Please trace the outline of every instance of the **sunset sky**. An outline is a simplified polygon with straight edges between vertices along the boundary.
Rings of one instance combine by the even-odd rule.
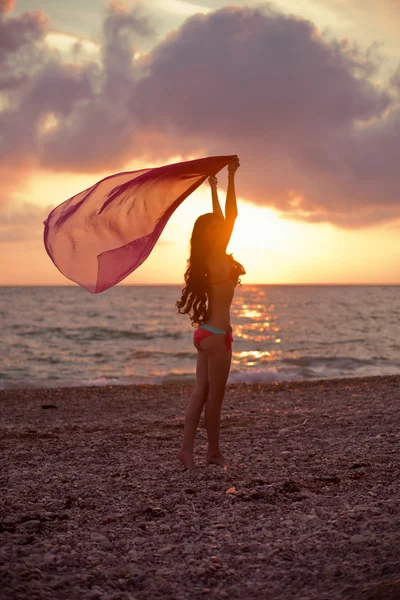
[[[209,156],[238,154],[241,164],[235,179],[239,213],[229,249],[248,271],[242,283],[400,283],[400,0],[278,0],[274,2],[153,0],[117,2],[102,0],[0,0],[0,240],[3,258],[0,265],[0,285],[74,285],[56,269],[43,246],[43,222],[52,208],[109,174]],[[177,209],[148,260],[122,283],[182,283],[191,231],[196,216],[211,210],[211,192],[207,181]],[[224,207],[227,177],[226,169],[218,174],[220,202]]]

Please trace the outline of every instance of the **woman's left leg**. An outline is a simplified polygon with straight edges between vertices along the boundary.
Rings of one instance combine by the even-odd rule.
[[[206,354],[202,350],[198,350],[197,364],[196,369],[196,382],[195,387],[192,393],[185,411],[184,433],[181,448],[177,454],[177,458],[183,463],[186,468],[193,469],[194,465],[193,454],[195,437],[202,410],[207,399],[208,393],[208,362]]]

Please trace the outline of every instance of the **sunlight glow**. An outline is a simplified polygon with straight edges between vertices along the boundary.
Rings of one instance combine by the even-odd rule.
[[[247,318],[254,319],[262,316],[262,313],[255,310],[246,310],[248,309],[244,310],[237,316]]]
[[[77,44],[86,52],[90,54],[97,54],[100,49],[100,45],[86,38],[82,38],[76,35],[57,31],[47,33],[45,39],[49,46],[54,48],[62,52],[71,52]]]
[[[45,133],[49,131],[53,130],[57,128],[60,120],[53,112],[51,112],[46,115],[43,118],[39,127],[41,133]]]
[[[181,0],[155,0],[154,4],[157,4],[157,7],[163,9],[180,16],[187,17],[199,13],[208,14],[212,9]]]
[[[246,274],[242,279],[244,289],[250,289],[253,283],[291,284],[306,283],[399,283],[400,250],[396,227],[384,227],[362,231],[342,231],[327,223],[318,225],[287,220],[272,209],[255,206],[238,197],[239,214],[228,250],[245,266]],[[172,216],[159,241],[143,266],[126,278],[122,285],[143,284],[182,284],[188,256],[191,231],[196,217],[211,210],[210,186],[205,182]],[[55,269],[43,248],[43,226],[39,216],[32,225],[31,240],[3,243],[3,251],[9,258],[2,268],[0,284],[50,284],[73,285]],[[110,174],[108,171],[89,174],[64,172],[60,173],[38,168],[21,191],[13,195],[15,202],[21,205],[21,211],[27,201],[45,209],[55,206]],[[261,305],[258,298],[255,303],[238,305],[232,309],[236,319],[240,315],[243,326],[238,328],[237,336],[246,340],[253,331],[249,319],[255,319],[259,335],[256,341],[279,345],[275,338],[279,330],[274,315],[274,304]],[[175,155],[168,161],[136,160],[124,165],[123,170],[133,170],[178,162],[183,158]],[[57,126],[57,117],[49,113],[40,125],[44,131]],[[226,190],[222,185],[219,196],[223,209]],[[26,269],[27,254],[35,268]]]
[[[277,215],[276,211],[246,203],[241,203],[240,208],[240,218],[237,219],[231,239],[231,245],[239,252],[243,249],[259,249],[269,250],[273,252],[280,252],[285,250],[288,244],[292,243],[299,238],[298,228],[294,222],[281,220]]]
[[[263,351],[243,351],[238,354],[241,357],[252,357],[258,359],[262,358],[264,356],[269,356],[272,354],[271,353],[267,351],[261,352]]]

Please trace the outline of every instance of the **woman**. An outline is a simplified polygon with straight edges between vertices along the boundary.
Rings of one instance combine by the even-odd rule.
[[[230,323],[230,308],[236,284],[240,275],[245,273],[244,267],[225,252],[227,248],[238,212],[236,201],[234,177],[236,171],[240,164],[236,155],[228,166],[228,184],[224,218],[218,199],[216,177],[209,177],[212,194],[213,212],[202,215],[195,222],[191,238],[191,248],[181,300],[175,304],[181,314],[189,313],[193,326],[198,324],[193,341],[197,351],[196,383],[185,412],[184,434],[181,448],[176,456],[188,470],[194,468],[193,452],[196,430],[205,404],[205,424],[208,439],[207,462],[224,466],[230,463],[222,454],[219,445],[220,421],[221,408],[231,363],[231,355],[232,329]]]

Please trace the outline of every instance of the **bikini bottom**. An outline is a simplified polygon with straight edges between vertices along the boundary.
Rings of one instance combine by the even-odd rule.
[[[223,334],[225,337],[227,351],[231,351],[231,345],[233,341],[232,332],[232,327],[229,331],[220,329],[204,323],[199,325],[199,326],[194,333],[193,342],[196,348],[200,351],[200,342],[205,338],[211,335],[216,334]]]

